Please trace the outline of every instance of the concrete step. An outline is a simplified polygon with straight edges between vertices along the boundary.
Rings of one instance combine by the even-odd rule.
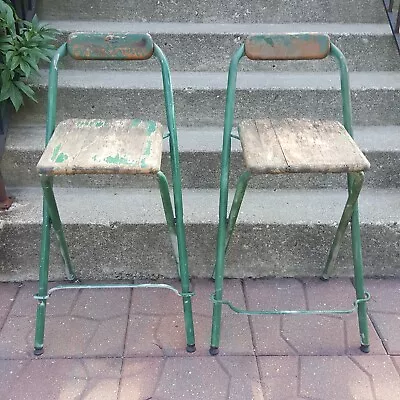
[[[129,0],[122,0],[114,2],[107,0],[90,0],[83,2],[79,0],[60,1],[48,0],[38,2],[38,15],[43,19],[84,20],[106,20],[140,22],[197,22],[220,23],[281,23],[304,22],[375,23],[386,23],[386,16],[382,2],[377,0],[359,2],[343,0],[332,1],[326,0],[300,0],[284,2],[280,0],[253,0],[246,2],[238,0],[221,2],[209,0],[189,4],[183,0],[142,0],[133,2]]]
[[[244,38],[251,34],[259,33],[308,32],[321,32],[329,34],[333,43],[339,47],[348,59],[348,63],[350,71],[371,71],[375,70],[388,71],[399,69],[397,48],[389,25],[386,21],[382,24],[318,24],[314,23],[302,24],[209,24],[187,23],[141,23],[98,21],[48,21],[63,33],[59,38],[59,43],[65,42],[68,33],[77,31],[112,32],[149,32],[155,41],[167,55],[172,70],[179,71],[227,71],[230,58]],[[337,71],[337,66],[332,58],[322,61],[280,62],[254,62],[244,58],[241,62],[241,70],[248,71],[264,70],[269,71]],[[159,63],[155,60],[144,62],[111,62],[75,61],[68,56],[63,62],[63,67],[80,69],[155,70],[159,71]]]
[[[187,188],[219,188],[220,155],[222,144],[222,127],[214,127],[194,128],[178,127],[183,186]],[[400,188],[400,126],[374,126],[370,127],[355,127],[355,136],[358,143],[367,156],[371,164],[371,170],[366,173],[365,187],[374,188]],[[7,147],[1,163],[1,170],[6,183],[10,186],[38,186],[39,182],[36,170],[36,164],[44,147],[44,126],[34,126],[12,127],[7,138]],[[264,177],[260,176],[254,177],[250,183],[250,187],[257,188],[339,188],[345,187],[345,176],[341,174],[296,174]],[[60,177],[56,179],[57,185],[64,187],[121,187],[154,188],[158,185],[155,180],[140,176],[134,177],[120,175],[114,176],[105,175],[91,176],[78,175],[73,177]],[[240,143],[233,139],[233,151],[231,159],[231,185],[235,184],[239,175],[243,169]],[[168,153],[164,153],[162,164],[165,172],[170,180],[170,170]],[[166,152],[168,141],[164,142]]]
[[[85,189],[57,188],[56,193],[72,257],[80,277],[87,279],[104,279],[163,276],[168,277],[176,276],[175,268],[159,196],[156,190],[146,189]],[[320,274],[346,197],[345,191],[328,190],[251,190],[247,192],[239,222],[228,256],[226,275],[230,277],[293,276],[307,276]],[[37,273],[42,202],[39,188],[15,188],[10,191],[16,196],[16,202],[9,211],[3,213],[0,223],[0,279],[4,281],[36,279]],[[366,189],[362,194],[360,202],[366,276],[398,276],[400,232],[398,222],[400,218],[400,194],[398,190],[380,190]],[[189,190],[184,192],[184,203],[191,276],[205,277],[210,276],[215,258],[215,241],[217,230],[218,190]],[[349,239],[347,234],[338,261],[338,276],[351,276],[351,260]],[[51,258],[51,279],[62,278],[61,259],[54,252]]]
[[[80,117],[99,118],[120,117],[134,114],[136,118],[147,118],[163,121],[164,105],[161,88],[161,75],[155,72],[101,71],[91,71],[88,75],[76,70],[62,70],[59,79],[58,118],[63,119],[70,117]],[[341,115],[341,105],[339,93],[339,78],[337,73],[322,72],[274,73],[244,72],[238,75],[237,91],[236,115],[238,119],[273,115],[278,118],[285,116],[336,119]],[[172,77],[174,87],[177,124],[187,126],[222,125],[223,121],[227,73],[210,72],[206,73],[175,72]],[[351,78],[354,123],[360,125],[400,125],[400,115],[395,106],[400,100],[400,72],[353,72]],[[45,72],[38,84],[38,103],[28,102],[18,114],[18,124],[44,124],[47,86],[47,76]]]

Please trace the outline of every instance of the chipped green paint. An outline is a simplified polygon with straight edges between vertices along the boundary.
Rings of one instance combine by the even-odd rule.
[[[144,169],[146,169],[148,167],[146,161],[146,159],[144,158],[142,159],[141,160],[140,167]]]
[[[109,164],[120,165],[130,165],[132,166],[137,165],[137,162],[133,161],[129,161],[128,159],[124,157],[119,154],[114,155],[116,156],[109,156],[104,159],[105,162]]]
[[[67,46],[69,54],[74,58],[80,60],[144,60],[148,59],[153,55],[154,49],[154,45],[151,36],[147,34],[113,33],[108,34],[102,33],[85,33],[79,32],[71,34],[68,38]]]
[[[92,158],[92,160],[96,162],[97,160],[97,155],[94,155]]]
[[[133,119],[131,123],[131,126],[134,127],[138,127],[142,121],[139,119]]]
[[[145,156],[149,156],[151,153],[151,147],[152,141],[149,139],[147,139],[145,145],[143,152],[144,157]]]
[[[146,131],[148,136],[149,136],[156,131],[156,122],[152,121],[148,121],[148,125]]]
[[[68,155],[64,153],[60,152],[61,148],[61,144],[59,144],[54,148],[53,153],[51,159],[53,161],[56,163],[61,163],[67,160],[68,159]]]
[[[51,158],[52,161],[55,161],[59,152],[61,148],[61,144],[59,144],[54,148],[52,157]]]
[[[55,161],[57,163],[61,163],[67,160],[68,159],[68,155],[64,153],[60,153],[57,157]]]
[[[90,127],[94,127],[99,128],[104,127],[109,125],[108,121],[102,120],[79,120],[77,121],[76,122],[76,127],[81,128]]]
[[[249,36],[245,42],[245,53],[247,57],[253,60],[296,60],[319,59],[325,58],[329,54],[330,48],[330,40],[328,36],[324,34],[310,33],[295,33],[293,34],[281,34],[259,35]]]

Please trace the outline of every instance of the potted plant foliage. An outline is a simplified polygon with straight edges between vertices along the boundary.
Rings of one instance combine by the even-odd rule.
[[[31,22],[20,18],[9,0],[0,0],[0,161],[4,151],[9,118],[12,109],[18,111],[27,97],[36,102],[34,91],[29,82],[32,77],[38,74],[40,60],[49,61],[53,51],[57,31],[39,22],[35,15]],[[0,173],[0,207],[8,208],[11,200],[6,196],[4,184]]]

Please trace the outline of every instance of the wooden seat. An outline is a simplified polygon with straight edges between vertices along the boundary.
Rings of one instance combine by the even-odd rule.
[[[62,122],[57,126],[37,166],[38,174],[45,175],[99,174],[150,174],[160,172],[162,149],[163,128],[161,124],[153,121],[143,121],[138,119],[112,120],[84,119],[70,119]]]
[[[313,172],[354,172],[368,170],[371,165],[346,130],[343,125],[335,121],[314,121],[303,119],[290,119],[278,120],[267,119],[263,120],[245,120],[239,124],[239,132],[246,168],[253,173],[267,174]]]

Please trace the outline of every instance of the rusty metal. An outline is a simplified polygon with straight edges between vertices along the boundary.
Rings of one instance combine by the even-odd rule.
[[[249,36],[245,41],[245,53],[248,58],[254,60],[299,60],[322,59],[328,56],[330,49],[330,40],[328,36],[324,34],[308,33],[298,33],[296,34],[257,35]]]
[[[0,210],[6,210],[10,208],[13,202],[14,198],[10,196],[8,196],[6,192],[5,187],[4,181],[0,170]]]
[[[151,36],[147,34],[130,34],[126,33],[118,34],[86,33],[79,32],[69,35],[67,42],[68,54],[75,59],[82,60],[144,60],[148,59],[153,55],[154,47]]]

